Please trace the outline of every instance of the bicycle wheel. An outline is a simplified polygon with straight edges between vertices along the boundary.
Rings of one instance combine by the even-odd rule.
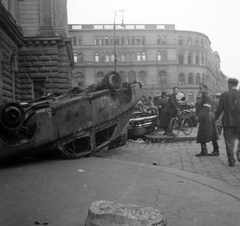
[[[177,137],[179,133],[179,122],[177,117],[175,117],[171,119],[170,124],[170,132],[174,135],[172,136]]]
[[[192,118],[187,117],[183,119],[182,122],[181,128],[182,128],[185,135],[187,135],[191,134],[191,133],[193,129],[193,123],[191,119]]]

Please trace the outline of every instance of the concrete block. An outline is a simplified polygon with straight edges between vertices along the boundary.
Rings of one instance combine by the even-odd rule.
[[[150,207],[144,207],[132,204],[128,205],[125,205],[104,200],[100,200],[92,203],[88,211],[88,215],[85,222],[85,226],[165,226],[167,225],[166,221],[161,214],[158,209]]]

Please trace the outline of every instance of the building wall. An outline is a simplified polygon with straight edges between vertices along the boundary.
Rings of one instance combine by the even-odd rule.
[[[59,94],[66,92],[71,85],[70,78],[71,71],[74,64],[72,51],[71,40],[67,37],[67,21],[66,0],[26,0],[22,1],[14,0],[4,0],[0,2],[0,104],[11,102],[19,102],[31,100],[37,96],[40,88],[44,88],[47,92]]]
[[[124,36],[125,44],[116,44],[116,53],[126,53],[126,61],[117,61],[117,71],[125,74],[128,80],[129,73],[135,72],[137,80],[141,80],[141,76],[142,70],[146,75],[145,82],[143,91],[146,96],[151,96],[164,90],[171,93],[174,86],[178,86],[182,92],[184,92],[188,101],[190,94],[194,96],[194,100],[190,98],[194,102],[198,94],[198,90],[199,82],[204,82],[208,85],[212,94],[217,92],[226,90],[226,82],[221,75],[220,62],[220,58],[217,52],[213,52],[209,38],[204,34],[198,32],[186,31],[180,31],[176,30],[174,25],[169,26],[163,25],[126,25],[123,27],[116,27],[115,36],[115,40]],[[96,62],[95,54],[114,55],[114,47],[110,40],[114,38],[113,25],[69,25],[69,35],[72,39],[76,62],[72,80],[75,80],[74,75],[81,73],[84,86],[89,85],[89,82],[98,82],[98,72],[106,73],[110,70],[114,70],[114,61],[107,62],[106,59],[102,61]],[[142,43],[126,45],[126,37],[141,37],[145,36],[145,43]],[[144,51],[147,59],[138,61],[137,57],[138,53],[142,54]],[[166,75],[166,83],[160,80],[162,70]],[[105,42],[102,46],[100,40],[109,37],[109,46]],[[157,56],[159,51],[166,56],[159,61]],[[182,72],[185,76],[185,82],[180,81],[179,78]],[[193,75],[192,81],[188,78],[190,73]],[[78,54],[82,53],[82,59],[80,60]],[[78,37],[81,37],[81,43],[78,43]],[[198,73],[200,77],[200,81],[196,78]],[[161,39],[165,36],[165,42]],[[98,39],[98,43],[96,43],[96,36]],[[91,67],[91,74],[88,73]],[[198,43],[194,42],[198,38]],[[183,42],[181,43],[180,36]]]

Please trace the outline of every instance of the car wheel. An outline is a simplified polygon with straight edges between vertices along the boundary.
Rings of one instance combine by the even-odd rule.
[[[112,72],[109,72],[105,75],[104,80],[103,80],[107,88],[109,88],[111,91],[116,92],[120,91],[122,89],[122,85],[123,85],[122,79],[120,74],[114,71],[110,71]]]

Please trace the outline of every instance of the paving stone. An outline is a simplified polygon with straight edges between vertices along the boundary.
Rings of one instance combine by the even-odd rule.
[[[128,205],[124,205],[122,204],[104,200],[99,200],[101,201],[96,201],[91,204],[88,211],[88,215],[86,219],[85,226],[165,226],[167,225],[166,221],[161,214],[158,209],[150,207],[144,207],[132,204]]]

